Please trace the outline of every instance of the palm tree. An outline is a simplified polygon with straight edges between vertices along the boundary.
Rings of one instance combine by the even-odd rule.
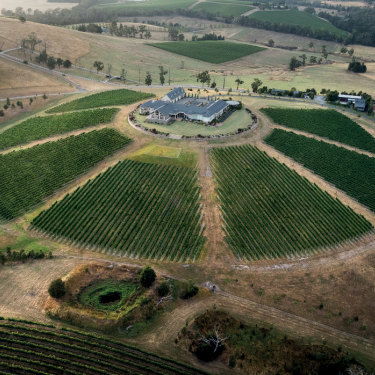
[[[238,77],[235,81],[237,84],[237,91],[239,87],[239,85],[241,85],[245,82],[243,81],[239,78]]]

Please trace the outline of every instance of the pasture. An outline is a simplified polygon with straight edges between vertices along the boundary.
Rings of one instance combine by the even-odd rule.
[[[116,105],[127,105],[143,100],[150,98],[155,95],[151,94],[124,89],[106,91],[90,95],[65,103],[55,107],[45,112],[50,113],[55,113],[79,110],[93,108],[109,106]]]
[[[200,196],[195,170],[157,164],[149,164],[127,160],[117,164],[60,201],[47,210],[43,212],[32,221],[32,228],[57,238],[71,241],[75,244],[122,256],[133,258],[162,259],[174,261],[193,261],[198,259],[204,243],[199,202]]]
[[[113,11],[117,11],[125,9],[129,15],[151,15],[157,13],[161,14],[166,11],[172,11],[178,9],[185,9],[194,4],[196,0],[150,0],[142,2],[140,1],[131,1],[121,2],[109,1],[101,0],[103,1],[94,7]]]
[[[208,2],[201,2],[192,8],[194,11],[201,12],[223,17],[237,17],[254,8],[250,6],[237,4],[220,4]]]
[[[347,35],[347,32],[336,27],[329,22],[309,13],[304,11],[300,11],[293,9],[292,10],[270,11],[258,11],[248,16],[248,17],[256,19],[262,21],[271,23],[293,25],[303,27],[308,27],[315,31],[324,30],[336,35],[343,36]]]
[[[276,128],[265,140],[269,145],[300,163],[340,189],[364,205],[375,211],[375,159],[334,145],[288,132]]]
[[[0,150],[3,149],[41,139],[54,135],[67,133],[77,129],[81,129],[92,126],[111,122],[118,110],[113,108],[107,108],[103,109],[99,109],[53,116],[49,116],[33,117],[22,122],[0,133]]]
[[[310,109],[297,109],[275,108],[263,108],[262,111],[270,117],[275,123],[286,127],[303,131],[323,137],[364,150],[375,153],[375,139],[365,130],[351,119],[339,112],[334,110]]]
[[[277,258],[290,258],[314,253],[322,249],[365,234],[372,229],[372,225],[362,217],[298,174],[253,146],[239,146],[213,149],[211,153],[214,170],[218,186],[217,190],[225,225],[226,239],[237,258],[251,260]]]
[[[80,374],[95,375],[102,374],[151,375],[170,374],[202,375],[206,373],[183,363],[154,354],[116,340],[103,337],[95,334],[64,328],[56,328],[52,325],[28,322],[23,322],[1,318],[0,325],[0,373],[5,374],[51,374],[66,373],[76,375]]]
[[[176,42],[156,43],[148,44],[151,46],[173,53],[211,63],[218,64],[238,59],[261,51],[266,48],[245,44],[223,41],[199,41],[197,42]]]
[[[16,151],[0,156],[0,221],[12,219],[31,209],[64,185],[106,157],[128,144],[130,140],[113,129],[104,129],[99,131],[94,131],[74,137],[70,137],[54,142],[50,142],[20,151]]]

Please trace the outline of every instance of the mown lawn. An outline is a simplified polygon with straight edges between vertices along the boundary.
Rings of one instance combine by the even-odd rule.
[[[346,32],[337,28],[329,22],[324,20],[304,11],[297,11],[299,10],[294,10],[272,11],[259,11],[249,15],[250,18],[254,18],[263,21],[272,23],[294,25],[304,27],[310,27],[313,31],[321,30],[325,30],[332,33],[336,35],[346,35]]]
[[[257,52],[264,50],[264,48],[247,44],[243,44],[224,41],[200,41],[196,42],[176,42],[154,43],[148,45],[181,55],[207,62],[218,64],[233,60],[256,53]]]

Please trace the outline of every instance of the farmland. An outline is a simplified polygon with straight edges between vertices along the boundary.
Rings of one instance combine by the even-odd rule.
[[[252,259],[288,257],[300,256],[315,252],[324,247],[336,244],[349,239],[360,236],[372,229],[372,225],[343,204],[302,177],[255,147],[248,146],[217,148],[212,151],[213,164],[218,185],[218,193],[224,218],[227,241],[238,258]]]
[[[94,94],[66,103],[62,104],[51,109],[46,112],[50,113],[54,113],[72,111],[86,109],[109,106],[122,105],[127,105],[143,100],[153,97],[155,95],[125,89],[116,90],[106,91],[100,93]]]
[[[110,253],[135,258],[166,259],[174,261],[197,260],[200,254],[204,241],[200,216],[199,195],[195,171],[191,169],[144,163],[126,160],[109,169],[104,173],[69,195],[35,218],[32,223],[33,228],[53,236],[95,249],[105,250]]]
[[[177,42],[153,43],[148,45],[177,54],[200,60],[211,63],[218,64],[241,58],[264,50],[264,48],[256,46],[225,41],[199,41],[195,42]]]
[[[192,0],[151,0],[143,2],[134,1],[122,2],[107,1],[103,0],[100,4],[95,7],[99,8],[104,9],[112,11],[118,11],[122,9],[126,10],[127,14],[132,15],[150,15],[156,12],[162,13],[166,11],[172,11],[178,9],[186,9],[196,1]]]
[[[276,129],[266,138],[266,142],[273,147],[295,160],[333,184],[364,205],[375,211],[375,159],[334,145],[281,130]]]
[[[327,31],[333,34],[342,36],[346,35],[346,32],[337,28],[330,23],[326,21],[321,19],[316,16],[304,11],[293,10],[273,11],[259,11],[252,14],[248,17],[262,21],[271,23],[280,24],[285,24],[290,25],[310,28],[314,31]]]
[[[125,146],[130,140],[113,129],[104,129],[100,131],[94,131],[74,137],[70,137],[54,142],[50,142],[24,150],[0,155],[0,220],[10,220],[39,204],[56,190],[117,150]]]
[[[0,320],[0,374],[56,374],[63,373],[75,375],[82,374],[92,375],[103,374],[166,374],[170,375],[179,374],[205,374],[205,372],[176,361],[171,360],[120,342],[80,331],[53,328],[55,326],[20,322],[16,321]]]
[[[206,2],[202,2],[193,7],[193,11],[203,12],[224,17],[228,17],[230,16],[237,17],[253,8],[249,6],[237,4],[221,4]]]
[[[366,131],[351,119],[335,110],[309,109],[297,109],[275,108],[265,108],[261,110],[268,115],[274,122],[280,125],[314,134],[339,142],[368,151],[375,153],[375,139]]]
[[[0,137],[0,149],[5,149],[14,146],[45,138],[53,135],[66,133],[71,131],[105,123],[109,123],[118,110],[111,108],[106,108],[104,109],[100,109],[88,111],[69,113],[61,115],[51,116],[33,117],[23,122],[4,131]]]

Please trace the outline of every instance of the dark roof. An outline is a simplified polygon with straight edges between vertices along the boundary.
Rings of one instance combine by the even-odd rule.
[[[354,105],[356,107],[365,108],[366,106],[366,100],[364,99],[356,99]]]
[[[177,87],[165,95],[171,100],[174,100],[180,97],[180,96],[185,94],[185,92],[183,88],[181,87]]]

